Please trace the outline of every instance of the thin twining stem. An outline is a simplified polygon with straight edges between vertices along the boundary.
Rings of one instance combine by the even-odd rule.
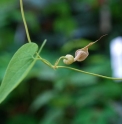
[[[81,70],[70,67],[64,66],[57,66],[57,68],[64,68],[72,70],[83,73],[95,76],[108,79],[113,80],[122,80],[122,78],[115,78],[101,75],[89,72],[88,72]]]
[[[66,57],[65,56],[61,56],[55,63],[54,65],[54,69],[58,67],[57,66],[61,59],[66,59]]]
[[[29,43],[31,43],[31,41],[28,29],[27,24],[25,18],[23,7],[23,3],[22,0],[20,0],[20,7],[23,21],[26,33],[27,37]]]

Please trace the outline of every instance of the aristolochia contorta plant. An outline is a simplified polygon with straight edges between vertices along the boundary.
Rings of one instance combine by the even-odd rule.
[[[56,61],[54,65],[53,65],[48,61],[40,56],[40,53],[44,46],[46,42],[46,39],[43,43],[39,50],[38,49],[38,45],[35,43],[31,42],[31,40],[29,34],[28,29],[25,18],[24,13],[22,0],[20,0],[20,5],[22,17],[26,32],[27,38],[29,43],[24,44],[23,46],[18,49],[16,53],[15,53],[10,61],[6,70],[6,72],[1,84],[0,89],[0,103],[6,98],[9,93],[19,85],[22,80],[23,80],[34,65],[37,60],[40,60],[48,66],[52,68],[53,69],[64,68],[68,69],[82,73],[88,74],[90,75],[97,76],[103,78],[105,78],[113,80],[122,80],[122,78],[117,78],[109,77],[93,73],[88,72],[74,68],[67,66],[60,66],[58,65],[61,59],[63,59],[63,62],[68,65],[72,64],[72,63],[77,61],[80,62],[84,60],[88,57],[89,53],[88,52],[88,48],[95,43],[105,35],[104,35],[97,40],[97,41],[89,43],[88,45],[83,48],[79,49],[75,52],[75,57],[71,56],[73,55],[67,54],[66,56],[62,56]]]

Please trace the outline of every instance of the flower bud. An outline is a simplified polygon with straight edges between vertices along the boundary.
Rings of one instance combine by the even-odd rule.
[[[65,56],[65,59],[63,59],[63,62],[68,65],[73,63],[74,61],[74,57],[72,55],[68,54]]]
[[[80,62],[86,59],[89,54],[88,52],[88,48],[84,48],[86,49],[79,49],[75,52],[75,56],[74,61],[76,61]]]

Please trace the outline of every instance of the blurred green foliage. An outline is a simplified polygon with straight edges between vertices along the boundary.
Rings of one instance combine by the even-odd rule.
[[[69,124],[122,124],[122,104],[121,106],[122,100],[122,84],[117,82],[83,74],[65,69],[52,70],[42,63],[38,61],[26,78],[7,98],[0,106],[0,123],[3,124]],[[27,22],[32,40],[32,41],[40,45],[45,38],[48,41],[41,54],[42,57],[53,63],[61,56],[70,53],[74,55],[75,50],[88,44],[88,43],[97,39],[104,33],[100,29],[100,12],[103,5],[105,4],[109,7],[111,14],[111,21],[112,27],[107,36],[90,48],[90,55],[84,62],[71,65],[73,67],[91,72],[109,76],[112,75],[110,63],[109,50],[109,46],[110,40],[119,35],[122,35],[122,20],[121,13],[122,9],[121,5],[122,3],[120,0],[106,1],[108,2],[97,0],[34,0],[24,0],[24,8]],[[13,0],[0,0],[0,80],[2,81],[8,62],[16,50],[27,41],[21,16],[19,4],[19,1]]]

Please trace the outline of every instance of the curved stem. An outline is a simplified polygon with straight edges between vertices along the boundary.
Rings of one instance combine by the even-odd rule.
[[[62,56],[55,62],[54,67],[55,68],[57,68],[57,66],[61,59],[66,59],[66,57],[64,56]]]
[[[31,43],[31,41],[28,29],[25,18],[23,7],[23,3],[22,0],[20,0],[20,6],[22,17],[24,24],[25,29],[27,37],[29,43]]]
[[[88,72],[81,70],[70,67],[64,66],[57,66],[57,68],[65,68],[79,72],[91,75],[99,77],[108,79],[113,80],[122,80],[122,78],[117,78],[109,77],[97,74]]]

